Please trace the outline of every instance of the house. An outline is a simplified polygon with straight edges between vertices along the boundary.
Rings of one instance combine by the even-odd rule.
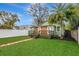
[[[53,24],[51,25],[47,22],[44,23],[40,26],[35,26],[31,28],[36,29],[37,29],[40,34],[40,36],[44,37],[48,37],[55,36],[61,37],[61,29],[62,29],[62,35],[64,35],[64,31],[63,28],[61,28],[62,27],[58,24]]]
[[[23,26],[14,26],[13,29],[18,30],[29,30],[31,26],[25,25],[21,25]]]

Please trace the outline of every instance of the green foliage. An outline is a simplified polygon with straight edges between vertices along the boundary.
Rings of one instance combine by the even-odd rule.
[[[62,26],[63,26],[64,16],[65,16],[64,12],[64,8],[65,4],[58,4],[54,7],[56,8],[52,8],[55,10],[53,10],[53,14],[49,16],[48,21],[50,23],[58,23]]]
[[[38,38],[39,37],[39,33],[37,29],[33,28],[35,29],[29,30],[29,32],[28,33],[30,37],[34,38]]]
[[[0,29],[12,29],[12,28],[15,24],[18,20],[19,22],[19,19],[17,15],[9,12],[4,11],[0,11],[0,21],[1,19],[2,23],[0,23]]]
[[[54,19],[52,15],[51,14],[48,18],[48,23],[50,24],[54,23]]]
[[[65,13],[64,15],[65,8],[64,10],[65,4],[63,4],[59,3],[61,4],[56,4],[55,8],[53,8],[53,14],[49,16],[48,22],[51,24],[55,23],[61,25],[61,30],[60,34],[61,38],[60,36],[61,40],[63,37],[63,32],[61,31],[63,31],[62,27],[63,29],[65,24],[62,22],[66,20],[64,19]]]
[[[72,28],[71,24],[66,24],[68,25],[65,25],[64,29],[67,30],[72,30]]]
[[[63,25],[67,25],[63,23],[63,21],[67,21],[71,24],[67,27],[69,27],[73,28],[72,29],[78,26],[79,24],[79,6],[76,5],[78,4],[57,4],[54,9],[54,11],[53,15],[50,15],[48,19],[48,22],[51,24],[55,22],[56,23],[62,24],[60,25],[64,27]],[[70,26],[70,25],[71,25],[72,26]]]
[[[79,23],[78,17],[79,19],[79,13],[78,9],[79,9],[77,6],[78,5],[72,5],[72,3],[66,11],[65,10],[65,15],[67,19],[70,23],[72,26],[72,28],[76,28],[74,27],[78,26],[78,21]]]

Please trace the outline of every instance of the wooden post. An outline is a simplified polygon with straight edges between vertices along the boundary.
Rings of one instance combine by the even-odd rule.
[[[78,29],[78,36],[77,34],[78,38],[78,45],[79,43],[79,26]]]

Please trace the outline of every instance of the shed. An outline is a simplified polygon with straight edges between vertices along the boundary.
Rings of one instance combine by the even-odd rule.
[[[60,36],[61,30],[62,29],[62,33],[64,36],[64,31],[61,27],[59,24],[50,24],[47,22],[46,22],[44,23],[40,26],[38,26],[38,31],[40,32],[40,36],[46,37],[51,36],[59,36],[60,38],[61,34]]]

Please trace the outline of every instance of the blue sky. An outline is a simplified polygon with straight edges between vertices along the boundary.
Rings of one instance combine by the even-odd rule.
[[[15,13],[19,16],[20,20],[20,22],[16,22],[16,25],[20,26],[21,25],[32,25],[33,17],[32,16],[28,14],[27,10],[28,6],[32,5],[29,3],[19,3],[15,4],[9,3],[4,3],[6,4],[2,3],[2,5],[0,2],[0,10],[2,10],[10,12]],[[51,4],[44,4],[49,7]]]

